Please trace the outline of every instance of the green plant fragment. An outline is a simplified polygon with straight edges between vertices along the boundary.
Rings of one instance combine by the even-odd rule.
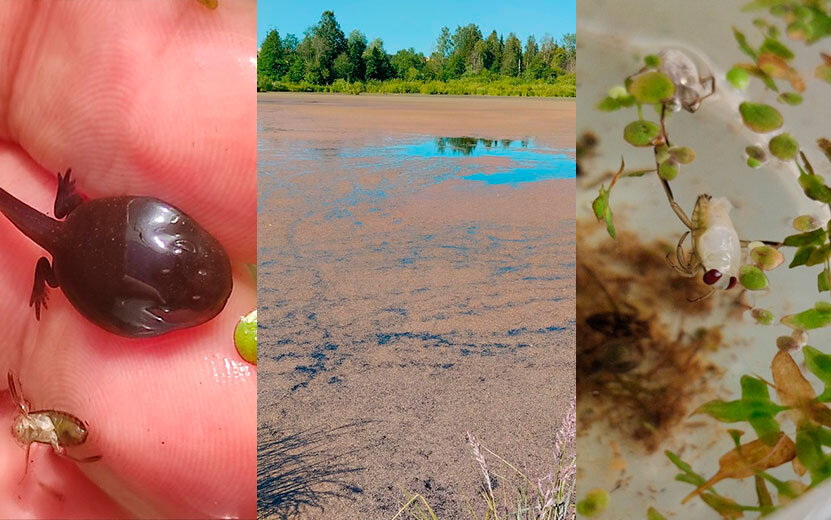
[[[584,516],[591,517],[598,514],[603,511],[608,507],[609,499],[609,495],[605,490],[597,488],[588,492],[584,499],[577,503],[577,513]]]
[[[660,133],[660,126],[652,121],[638,120],[630,123],[624,128],[624,139],[634,146],[642,147],[652,145],[653,141]]]
[[[784,316],[780,321],[783,324],[795,330],[811,330],[828,326],[831,322],[831,307],[823,302],[818,302],[814,308],[808,309],[799,313]]]
[[[768,283],[767,279],[763,272],[757,267],[753,265],[743,265],[739,271],[739,281],[747,290],[761,290],[767,287]]]
[[[753,131],[759,133],[767,133],[775,130],[781,127],[783,123],[782,115],[775,108],[768,105],[759,103],[743,102],[739,108],[744,124]]]
[[[801,104],[804,98],[799,94],[791,92],[786,92],[780,94],[777,98],[779,102],[790,105],[795,106]]]
[[[788,133],[782,133],[772,138],[769,143],[769,150],[774,156],[782,160],[791,160],[796,158],[799,149],[797,141]]]
[[[655,104],[660,103],[672,97],[675,91],[675,87],[672,81],[663,73],[656,71],[648,71],[634,77],[627,88],[630,94],[639,102],[645,104]]]
[[[733,67],[727,72],[726,77],[727,81],[737,89],[742,90],[746,89],[748,87],[750,79],[750,75],[745,69],[738,67]]]

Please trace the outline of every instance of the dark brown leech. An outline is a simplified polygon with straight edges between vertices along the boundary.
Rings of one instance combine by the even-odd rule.
[[[39,320],[42,308],[46,308],[47,286],[62,288],[69,301],[88,319],[110,332],[127,337],[149,337],[201,324],[213,318],[223,309],[232,288],[230,261],[218,241],[185,213],[159,199],[129,196],[105,198],[86,201],[76,192],[68,170],[65,176],[60,176],[54,211],[58,218],[66,217],[63,223],[42,214],[0,189],[0,210],[24,233],[53,255],[52,265],[45,256],[38,261],[30,304]]]

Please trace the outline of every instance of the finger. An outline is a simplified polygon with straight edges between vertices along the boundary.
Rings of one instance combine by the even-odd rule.
[[[43,251],[4,219],[0,217],[0,243],[5,244],[0,259],[0,286],[5,292],[0,304],[5,326],[0,329],[0,374],[12,367],[20,376],[26,398],[37,408],[51,408],[69,412],[90,423],[90,440],[71,454],[78,458],[102,454],[101,462],[82,465],[81,470],[132,513],[152,517],[186,517],[216,515],[253,516],[255,511],[256,429],[256,369],[240,360],[231,341],[236,320],[256,306],[256,288],[246,272],[236,269],[234,291],[224,311],[208,324],[151,340],[126,340],[105,332],[83,319],[58,289],[50,291],[50,305],[38,323],[27,305],[36,263]],[[55,181],[28,175],[25,182],[15,185],[16,195],[40,208],[50,204]],[[0,186],[13,172],[38,168],[20,154],[0,149]]]
[[[17,31],[0,31],[0,58],[17,66],[0,68],[0,106],[8,107],[0,120],[0,138],[19,143],[50,176],[71,166],[80,190],[92,196],[127,193],[152,195],[173,203],[215,234],[232,254],[253,261],[256,255],[255,100],[255,2],[223,2],[217,10],[209,10],[196,1],[140,2],[102,1],[34,3],[27,10],[6,4],[1,7]]]

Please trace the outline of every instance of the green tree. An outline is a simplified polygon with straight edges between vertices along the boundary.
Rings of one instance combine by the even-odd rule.
[[[484,64],[486,52],[486,42],[480,39],[476,43],[471,54],[470,65],[469,69],[472,73],[477,74],[481,72],[484,68]]]
[[[286,61],[282,44],[278,31],[272,29],[267,35],[263,42],[258,54],[257,67],[257,71],[258,75],[272,80],[278,79],[286,72],[288,65]]]
[[[323,84],[331,83],[335,79],[334,62],[338,55],[346,51],[346,40],[344,34],[335,18],[334,11],[324,11],[318,23],[310,29],[298,47],[298,52],[303,56],[306,63],[306,79],[312,83]]]
[[[366,80],[385,80],[391,78],[394,73],[388,56],[383,48],[383,43],[380,38],[376,38],[366,49],[363,56],[366,64]]]
[[[338,55],[335,59],[333,63],[333,70],[335,79],[345,79],[350,80],[351,66],[348,55],[345,52]]]
[[[399,50],[396,54],[391,57],[390,61],[395,71],[395,76],[399,78],[406,79],[409,74],[410,69],[415,69],[418,74],[424,67],[426,60],[423,55],[416,53],[414,48],[412,48]]]
[[[470,67],[474,48],[477,42],[482,40],[482,34],[478,27],[474,24],[470,24],[466,26],[458,26],[452,38],[453,55],[459,57],[466,68]]]
[[[501,39],[494,30],[488,37],[486,41],[486,52],[483,60],[483,64],[486,69],[496,72],[500,71],[502,62],[503,46]]]
[[[502,74],[515,77],[518,76],[522,69],[521,60],[522,62],[522,46],[520,41],[514,33],[510,33],[505,43],[503,52],[501,70]]]
[[[367,46],[367,40],[364,34],[357,30],[353,30],[350,34],[347,43],[347,51],[350,67],[350,71],[348,77],[348,81],[361,81],[365,79],[366,73],[366,69],[363,55]]]
[[[527,40],[523,57],[523,62],[525,65],[526,69],[532,64],[538,52],[538,47],[535,40],[534,36],[530,35]]]
[[[562,38],[560,44],[565,54],[563,62],[559,66],[568,73],[576,73],[576,34],[572,33],[567,33]]]

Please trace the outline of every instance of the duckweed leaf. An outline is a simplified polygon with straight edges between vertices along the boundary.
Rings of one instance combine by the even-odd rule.
[[[825,229],[820,228],[812,231],[791,235],[785,238],[783,242],[785,246],[799,247],[811,245],[821,245],[826,241],[827,234]]]
[[[760,52],[773,54],[785,60],[789,60],[794,58],[793,52],[786,46],[777,40],[769,37],[765,39],[765,40],[760,48]]]
[[[814,74],[816,78],[828,83],[831,83],[831,65],[823,64],[816,67]]]
[[[793,106],[801,104],[804,98],[799,94],[791,92],[786,92],[781,94],[777,98],[779,102],[791,105]]]
[[[668,159],[659,165],[658,173],[660,177],[668,181],[670,181],[677,177],[679,170],[679,165],[677,160],[673,159]]]
[[[642,147],[652,145],[653,141],[661,132],[659,125],[650,121],[638,120],[630,123],[624,128],[624,139],[634,146]]]
[[[601,186],[598,197],[593,201],[592,206],[593,211],[599,222],[605,220],[607,228],[607,231],[612,238],[616,238],[616,231],[613,223],[612,212],[609,203],[610,190],[605,189],[605,186]]]
[[[750,256],[754,263],[761,269],[768,271],[775,269],[784,262],[784,255],[775,248],[765,245],[751,249]]]
[[[235,329],[234,336],[234,341],[238,352],[243,359],[252,364],[257,365],[257,309],[240,319]]]
[[[746,89],[749,84],[750,79],[750,75],[745,69],[738,67],[733,67],[726,73],[726,78],[731,85],[740,90]]]
[[[831,456],[825,454],[822,448],[822,428],[806,422],[799,425],[796,437],[796,452],[800,463],[807,468],[811,475],[811,484],[816,484],[828,478],[831,474]]]
[[[739,271],[739,281],[747,290],[761,290],[767,287],[768,283],[767,279],[763,272],[757,267],[754,265],[743,265]]]
[[[789,265],[789,268],[797,267],[806,263],[816,248],[813,246],[804,246],[797,249],[797,250],[792,261]]]
[[[728,452],[719,459],[719,471],[711,478],[682,500],[682,505],[725,478],[740,479],[752,476],[758,472],[777,467],[790,461],[796,457],[796,444],[786,435],[781,432],[773,445],[766,444],[758,439],[745,444]]]
[[[815,216],[811,215],[802,215],[797,217],[793,221],[793,226],[795,230],[803,232],[811,231],[816,229],[820,227],[821,223]]]
[[[576,507],[578,514],[589,517],[596,515],[605,510],[609,502],[609,495],[604,489],[597,488],[588,492],[584,499],[578,502]]]
[[[757,323],[764,325],[768,325],[773,322],[774,316],[772,312],[768,310],[764,309],[757,309],[752,309],[751,313],[752,317],[756,320]]]
[[[824,154],[829,161],[831,161],[831,140],[824,138],[820,138],[817,140],[817,144]]]
[[[825,203],[831,203],[831,189],[825,185],[822,177],[818,175],[807,173],[803,171],[798,179],[799,184],[808,198]]]
[[[817,283],[818,288],[818,292],[822,292],[831,290],[831,280],[828,269],[826,267],[823,271],[818,274]]]
[[[693,149],[683,146],[674,146],[668,150],[669,155],[676,159],[680,164],[688,164],[694,161],[695,157],[695,153]]]
[[[651,68],[655,68],[659,67],[661,63],[661,58],[657,55],[652,54],[645,56],[644,61],[646,66]]]
[[[733,28],[733,33],[736,40],[739,46],[740,50],[750,57],[756,60],[757,56],[757,52],[749,45],[745,36],[743,33],[734,27]]]
[[[744,124],[753,131],[759,133],[765,133],[773,131],[781,127],[783,123],[782,116],[775,108],[765,104],[746,102],[742,102],[739,108]]]
[[[795,314],[786,315],[780,320],[782,324],[796,330],[810,330],[825,327],[831,324],[831,306],[825,302],[818,302],[815,307]]]
[[[816,399],[821,402],[826,402],[831,401],[831,355],[825,354],[811,346],[807,345],[802,349],[805,359],[806,368],[825,384],[825,388],[822,394]]]
[[[645,104],[656,104],[672,97],[675,91],[675,87],[671,80],[663,73],[656,71],[647,71],[633,78],[631,82],[628,86],[628,90],[635,98],[639,102]]]
[[[769,143],[769,150],[774,156],[782,160],[791,160],[796,158],[799,149],[797,141],[788,133],[782,133],[772,138]]]
[[[653,507],[650,507],[647,512],[647,520],[667,520],[666,517],[659,512]]]
[[[694,471],[690,465],[684,461],[676,454],[669,450],[665,450],[665,454],[675,466],[679,468],[683,473],[676,475],[676,480],[693,484],[694,485],[699,486],[705,483],[704,477]]]

